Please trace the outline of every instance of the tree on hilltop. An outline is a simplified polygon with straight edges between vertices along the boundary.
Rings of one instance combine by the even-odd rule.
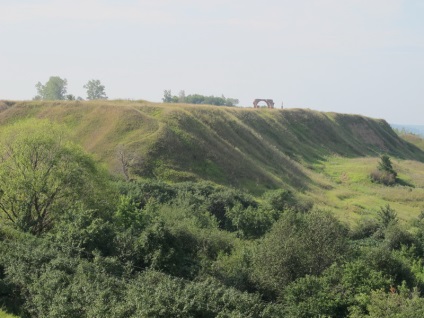
[[[234,98],[227,98],[223,95],[219,97],[211,95],[212,96],[206,96],[198,94],[191,94],[186,96],[185,91],[181,90],[178,96],[172,94],[171,90],[164,90],[164,95],[162,99],[163,103],[180,103],[199,104],[203,104],[219,106],[236,106],[239,102],[239,100]]]
[[[90,100],[106,99],[108,98],[106,95],[105,90],[105,86],[101,84],[100,80],[95,80],[93,79],[83,86],[87,91],[87,99]]]
[[[61,78],[57,76],[51,76],[47,82],[43,85],[40,81],[35,86],[37,90],[38,95],[33,98],[36,100],[64,100],[67,90],[67,80]]]

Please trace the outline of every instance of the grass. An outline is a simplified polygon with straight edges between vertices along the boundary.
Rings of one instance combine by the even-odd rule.
[[[337,156],[328,158],[317,165],[316,170],[322,180],[325,180],[328,184],[327,188],[323,190],[318,187],[311,190],[311,195],[314,199],[316,206],[332,210],[338,217],[349,224],[353,224],[365,215],[374,216],[381,206],[388,204],[396,211],[401,221],[406,222],[416,218],[424,209],[424,172],[424,163],[416,161],[404,160],[398,159],[394,160],[394,169],[399,172],[398,177],[406,181],[409,186],[397,185],[390,187],[378,184],[372,183],[369,178],[369,174],[377,165],[379,158],[375,157],[347,158]]]
[[[18,317],[10,314],[9,314],[6,312],[0,309],[0,318],[16,318]]]
[[[282,188],[291,189],[311,197],[317,207],[329,209],[348,223],[354,223],[364,215],[371,215],[382,206],[390,202],[404,221],[413,218],[423,209],[424,167],[424,142],[415,136],[398,136],[386,122],[357,115],[347,115],[300,109],[260,109],[178,104],[168,104],[121,100],[117,101],[63,102],[1,102],[0,125],[5,125],[28,118],[45,118],[67,125],[73,138],[117,175],[122,170],[117,155],[117,149],[123,149],[133,164],[132,177],[152,177],[171,182],[182,181],[210,180],[219,184],[234,186],[258,196],[268,189]],[[378,157],[383,153],[390,154],[403,185],[411,186],[384,187],[370,182],[368,175],[377,165]]]

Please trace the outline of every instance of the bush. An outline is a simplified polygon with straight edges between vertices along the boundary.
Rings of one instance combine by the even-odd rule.
[[[260,299],[259,295],[243,293],[232,288],[226,287],[213,279],[208,279],[195,282],[189,282],[179,279],[172,278],[164,274],[153,271],[148,271],[141,274],[130,284],[125,296],[126,304],[122,307],[121,317],[203,317],[207,318],[218,317],[283,317],[282,306],[274,304],[266,304]]]
[[[378,220],[370,219],[361,219],[356,226],[350,231],[349,235],[351,239],[355,240],[359,240],[363,239],[370,238],[379,230],[380,226],[380,224],[376,221]]]
[[[386,171],[374,170],[376,171],[371,172],[370,177],[371,181],[377,183],[382,184],[387,186],[391,186],[395,184],[396,182],[396,176],[393,174]]]
[[[377,170],[375,170],[370,174],[370,178],[372,182],[383,184],[387,186],[395,185],[396,181],[397,173],[394,169],[393,167],[389,156],[384,154],[380,158],[380,160],[378,164]]]
[[[321,211],[312,211],[306,214],[287,212],[274,225],[271,231],[267,234],[259,245],[253,261],[253,276],[258,284],[267,296],[274,297],[281,292],[288,283],[306,275],[318,275],[335,262],[341,259],[348,250],[347,241],[347,230],[329,213]]]
[[[405,285],[392,289],[391,293],[387,293],[382,290],[377,290],[371,293],[370,301],[366,308],[367,313],[366,313],[358,308],[352,308],[350,317],[354,318],[358,317],[367,317],[374,318],[385,317],[389,318],[393,317],[400,318],[419,318],[424,317],[424,299],[420,298],[420,294],[417,289],[409,290]]]

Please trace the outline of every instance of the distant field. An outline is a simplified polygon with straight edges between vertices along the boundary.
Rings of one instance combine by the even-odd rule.
[[[424,125],[405,125],[395,124],[391,124],[392,127],[404,133],[412,133],[424,137]]]

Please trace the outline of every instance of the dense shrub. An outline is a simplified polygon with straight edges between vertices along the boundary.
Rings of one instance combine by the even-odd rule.
[[[391,186],[395,184],[396,182],[396,178],[394,174],[384,171],[376,170],[372,172],[371,171],[370,178],[372,182],[373,182],[382,184],[387,186]]]
[[[372,237],[379,229],[380,225],[377,220],[365,218],[360,220],[356,226],[352,229],[351,230],[349,234],[350,238],[354,240],[358,240]]]
[[[395,289],[394,286],[390,292],[386,292],[383,290],[377,290],[372,292],[370,296],[370,300],[365,310],[357,307],[352,308],[350,316],[352,318],[366,317],[373,318],[385,317],[390,318],[420,318],[424,316],[424,299],[420,297],[420,292],[416,289],[409,290],[406,286],[402,285]]]
[[[331,214],[320,211],[313,211],[305,214],[293,212],[285,213],[259,245],[255,255],[253,263],[254,277],[265,293],[272,297],[282,293],[285,286],[295,280],[306,275],[318,275],[335,262],[342,259],[348,248],[347,241],[347,230]]]
[[[225,287],[212,279],[203,280],[198,282],[189,282],[178,279],[173,279],[163,274],[151,271],[147,271],[139,276],[129,287],[125,297],[127,306],[124,311],[123,316],[128,317],[246,317],[282,317],[282,308],[278,305],[263,303],[258,295],[254,295],[246,293],[242,293],[234,289]]]
[[[130,275],[126,267],[114,258],[97,255],[91,260],[70,256],[48,240],[28,237],[26,241],[14,242],[2,242],[1,247],[0,263],[4,270],[4,275],[13,289],[14,303],[22,301],[21,312],[22,316],[41,317],[218,317],[279,317],[283,310],[279,305],[263,303],[258,295],[244,293],[225,286],[210,278],[191,282],[173,277],[156,271],[148,270],[134,276]],[[12,289],[5,288],[2,292],[0,300],[11,299]]]

